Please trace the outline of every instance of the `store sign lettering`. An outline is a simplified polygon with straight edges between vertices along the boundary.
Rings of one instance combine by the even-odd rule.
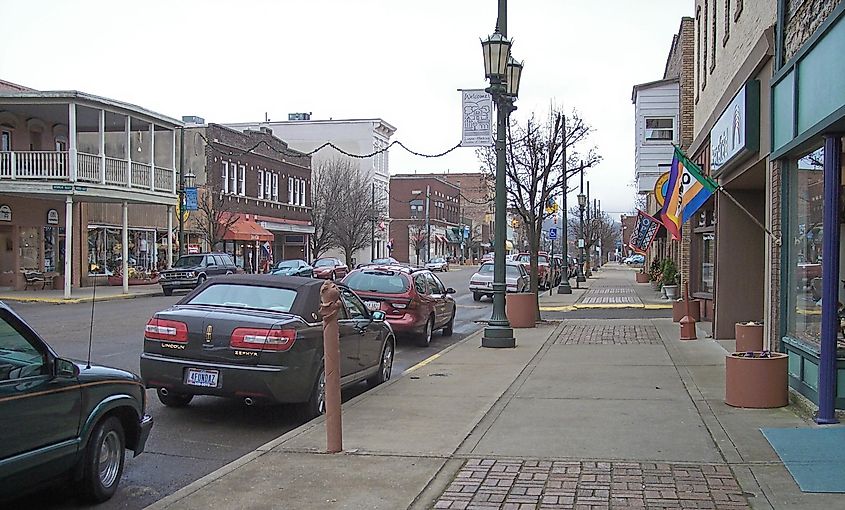
[[[715,175],[740,155],[756,151],[759,144],[759,82],[753,81],[746,84],[736,95],[712,128],[710,134],[711,172]]]
[[[11,222],[12,220],[12,211],[9,205],[4,204],[0,206],[0,221]]]

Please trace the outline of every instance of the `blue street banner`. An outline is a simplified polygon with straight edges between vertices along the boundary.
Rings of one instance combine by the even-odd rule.
[[[656,237],[662,223],[658,220],[642,211],[638,210],[637,220],[629,241],[629,247],[636,252],[641,254],[645,254]]]
[[[185,188],[185,210],[190,211],[194,211],[198,210],[198,201],[197,188],[193,187]]]

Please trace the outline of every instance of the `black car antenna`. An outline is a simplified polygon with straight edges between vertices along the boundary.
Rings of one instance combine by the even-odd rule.
[[[96,294],[96,286],[97,278],[96,276],[92,278],[93,284],[91,307],[91,317],[89,331],[89,337],[88,352],[86,369],[91,369],[91,356],[93,335],[94,323],[94,317]]]

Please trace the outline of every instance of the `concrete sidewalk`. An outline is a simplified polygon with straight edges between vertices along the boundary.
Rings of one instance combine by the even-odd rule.
[[[72,295],[69,299],[64,298],[64,291],[51,289],[39,290],[30,290],[16,291],[12,290],[0,291],[0,301],[31,302],[57,304],[68,304],[84,302],[90,302],[94,296],[94,291],[93,287],[72,288]],[[152,285],[137,285],[129,287],[129,293],[123,293],[123,286],[96,286],[96,301],[104,301],[163,295],[160,284]]]
[[[540,292],[540,310],[550,312],[563,312],[587,309],[635,308],[655,310],[660,309],[671,309],[671,302],[661,296],[659,292],[652,290],[650,285],[634,283],[634,274],[639,270],[617,263],[607,263],[599,270],[593,271],[592,275],[586,282],[576,283],[575,278],[571,279],[572,294],[557,294],[556,290]]]
[[[317,418],[149,507],[156,509],[173,508],[422,509],[708,508],[712,509],[775,508],[828,509],[845,507],[845,495],[802,493],[758,429],[762,427],[811,427],[791,409],[755,410],[732,408],[724,404],[724,361],[727,350],[713,339],[680,342],[677,325],[669,319],[607,319],[599,320],[570,320],[517,331],[518,345],[515,349],[482,349],[476,334],[423,362],[399,378],[343,404],[344,454],[326,455],[324,419]]]

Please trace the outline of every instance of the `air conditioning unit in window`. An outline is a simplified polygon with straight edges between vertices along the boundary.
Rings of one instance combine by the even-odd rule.
[[[646,129],[646,138],[650,140],[673,140],[673,131],[664,129]]]

